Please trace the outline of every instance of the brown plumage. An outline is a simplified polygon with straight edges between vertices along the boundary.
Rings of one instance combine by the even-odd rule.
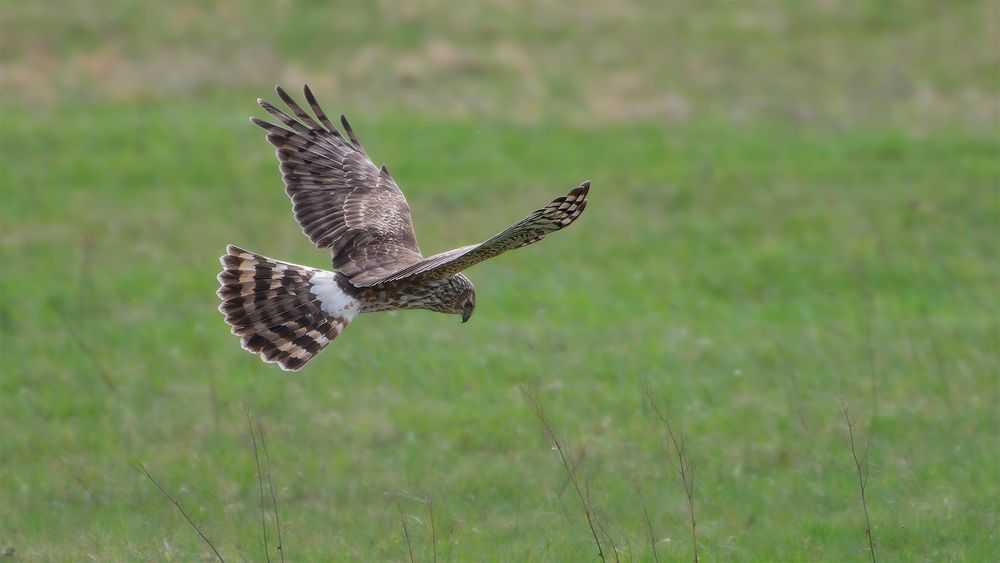
[[[386,167],[375,166],[344,116],[340,116],[346,139],[330,121],[307,86],[303,92],[314,116],[306,112],[280,87],[275,89],[295,118],[263,100],[257,102],[284,126],[251,117],[251,121],[268,132],[266,138],[276,149],[279,166],[296,219],[308,238],[320,249],[330,248],[335,273],[277,261],[230,245],[221,260],[224,270],[219,276],[220,309],[246,349],[287,370],[298,370],[344,330],[357,313],[416,308],[461,315],[465,323],[475,310],[475,288],[460,271],[506,251],[531,244],[572,223],[586,208],[589,185],[587,181],[486,241],[424,258],[420,252],[405,197]]]

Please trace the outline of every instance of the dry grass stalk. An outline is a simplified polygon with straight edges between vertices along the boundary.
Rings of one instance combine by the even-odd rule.
[[[645,523],[652,552],[654,563],[659,563],[658,554],[656,548],[656,543],[651,523],[644,498],[638,484],[636,484],[635,487],[642,511],[643,519],[644,523]]]
[[[433,498],[429,496],[427,500],[427,504],[429,515],[429,519],[431,534],[433,559],[434,563],[437,563],[438,557],[437,548],[436,531]]]
[[[525,386],[519,384],[519,389],[525,401],[532,410],[541,423],[548,439],[553,445],[567,475],[568,480],[575,491],[592,537],[598,550],[598,555],[601,561],[606,561],[604,548],[598,532],[599,526],[603,535],[608,538],[607,532],[598,524],[590,496],[589,487],[580,483],[578,462],[580,457],[574,456],[569,446],[563,443],[545,414],[544,410]],[[614,551],[616,562],[618,551]]]
[[[406,521],[406,515],[399,501],[397,501],[397,506],[400,516],[400,520],[402,525],[404,536],[408,550],[410,563],[414,563],[415,561],[410,538]]]
[[[265,433],[258,419],[256,422],[256,429],[264,451],[265,457],[265,467],[272,504],[272,510],[275,523],[278,543],[276,547],[282,563],[285,561],[284,545],[282,537],[278,503],[272,476],[269,452]]]
[[[697,523],[694,496],[695,482],[695,473],[693,464],[688,456],[684,439],[683,431],[675,432],[669,420],[657,407],[652,395],[648,382],[645,381],[643,391],[646,399],[653,412],[663,425],[670,442],[669,446],[661,439],[660,444],[681,480],[687,503],[690,521],[693,555],[693,562],[698,563]]]
[[[871,434],[869,433],[866,438],[864,453],[859,455],[856,445],[854,429],[857,424],[858,418],[851,415],[845,399],[841,397],[842,412],[849,432],[849,440],[848,447],[852,455],[859,484],[860,494],[865,520],[867,541],[872,562],[876,563],[876,555],[874,545],[872,529],[866,494],[869,471],[869,459]]]
[[[93,367],[107,387],[113,391],[118,388],[117,381],[110,371],[98,359],[95,353],[79,334],[79,330],[74,325],[62,309],[57,307],[54,310],[59,318],[67,335],[69,335],[84,356]]]
[[[257,479],[259,488],[260,510],[262,534],[266,559],[270,563],[270,558],[268,542],[263,484],[262,475],[262,470],[258,451],[256,434],[251,413],[249,407],[245,407],[246,416],[251,436],[256,469]]]
[[[178,510],[206,544],[210,547],[214,554],[220,561],[224,563],[224,559],[212,543],[176,500],[158,483],[141,463],[136,463],[136,467],[164,494]]]

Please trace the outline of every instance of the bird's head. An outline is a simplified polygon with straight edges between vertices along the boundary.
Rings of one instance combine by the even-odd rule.
[[[464,275],[459,273],[446,280],[437,292],[440,304],[444,306],[437,310],[451,314],[461,314],[463,323],[467,322],[474,312],[476,296],[475,289],[471,281]]]
[[[427,309],[438,312],[449,314],[461,314],[463,323],[467,322],[474,312],[476,293],[472,282],[464,275],[460,273],[446,279],[429,282],[424,284],[424,288],[429,289],[429,293],[422,298],[410,303],[409,307]]]
[[[475,310],[476,298],[476,292],[470,281],[469,286],[470,286],[464,297],[462,304],[462,322],[465,323],[470,319]]]
[[[471,281],[464,275],[460,273],[449,279],[450,292],[453,297],[451,312],[455,314],[461,314],[463,323],[467,322],[474,312],[476,300],[476,294],[475,289]]]

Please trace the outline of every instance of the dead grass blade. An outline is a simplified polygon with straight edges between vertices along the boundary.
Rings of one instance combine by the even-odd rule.
[[[224,559],[213,544],[186,512],[183,508],[153,477],[148,471],[143,464],[136,462],[135,466],[139,470],[158,488],[163,495],[167,497],[170,501],[178,510],[206,544],[209,546],[219,561],[224,563]]]

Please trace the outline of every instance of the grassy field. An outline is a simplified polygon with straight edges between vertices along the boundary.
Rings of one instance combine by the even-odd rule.
[[[227,559],[265,560],[257,475],[245,411],[250,409],[265,429],[288,560],[411,560],[493,560],[592,561],[598,554],[568,477],[519,387],[531,392],[564,442],[583,454],[578,474],[621,560],[652,561],[651,532],[661,561],[692,558],[687,500],[642,387],[683,434],[694,472],[699,555],[705,560],[863,560],[871,556],[841,401],[856,415],[859,449],[870,435],[868,501],[876,552],[881,560],[996,560],[1000,555],[1000,388],[998,384],[998,221],[1000,217],[999,6],[994,3],[857,2],[726,4],[623,5],[548,4],[512,9],[493,4],[58,4],[0,3],[0,245],[4,266],[0,286],[0,546],[22,560],[188,560],[213,554],[171,504],[134,466],[141,462],[191,515]],[[375,161],[387,163],[407,195],[425,253],[479,241],[585,179],[593,181],[588,211],[572,229],[468,271],[478,290],[478,312],[468,324],[427,311],[363,316],[301,374],[289,375],[242,351],[216,310],[217,259],[228,242],[296,263],[328,266],[292,220],[270,147],[247,118],[278,81],[293,89],[308,81],[329,111],[347,113]],[[268,537],[271,559],[277,559],[272,518]]]

